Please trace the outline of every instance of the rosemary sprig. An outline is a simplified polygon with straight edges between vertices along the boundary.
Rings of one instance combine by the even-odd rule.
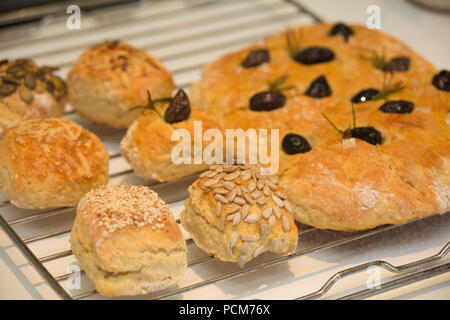
[[[377,94],[372,97],[372,100],[382,100],[380,99],[386,100],[389,95],[399,92],[405,88],[405,87],[402,81],[399,81],[392,83],[392,72],[388,80],[386,80],[386,74],[384,75],[382,88],[381,89]]]
[[[382,71],[385,71],[385,69],[387,61],[386,60],[385,49],[384,47],[381,56],[374,50],[372,50],[372,56],[367,59],[370,61],[374,68],[378,69]]]
[[[295,86],[292,85],[284,87],[281,87],[282,84],[286,82],[286,81],[289,77],[289,75],[285,75],[281,76],[272,81],[268,81],[269,91],[280,92],[294,88]]]
[[[301,46],[303,38],[303,29],[300,29],[300,34],[298,34],[298,32],[291,29],[290,29],[286,31],[286,40],[288,48],[289,54],[290,52],[291,57],[293,57],[299,52],[300,52],[302,46]]]
[[[165,117],[161,114],[160,113],[155,106],[156,103],[161,103],[168,102],[172,101],[172,98],[168,97],[169,98],[163,98],[152,100],[151,94],[149,90],[147,90],[147,104],[142,106],[136,106],[129,109],[131,111],[133,110],[142,109],[144,113],[146,109],[147,110],[152,110],[156,112],[159,117],[163,118]]]
[[[344,130],[339,129],[324,113],[320,113],[334,129],[343,136],[344,139],[347,139],[352,137],[351,132],[351,130],[356,128],[356,118],[354,106],[355,105],[351,104],[352,108],[353,125],[353,129],[352,127],[350,127]]]

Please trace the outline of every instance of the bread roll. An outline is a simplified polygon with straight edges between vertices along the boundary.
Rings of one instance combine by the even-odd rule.
[[[171,76],[161,62],[147,54],[144,50],[139,50],[121,41],[107,41],[101,44],[88,48],[77,60],[72,67],[67,79],[70,103],[82,116],[99,123],[120,128],[127,128],[141,113],[137,110],[129,110],[133,107],[145,104],[147,96],[147,90],[151,91],[154,98],[161,98],[170,97],[174,84]]]
[[[85,193],[91,189],[107,183],[108,179],[108,154],[102,142],[92,133],[66,118],[50,118],[48,119],[32,119],[23,121],[5,130],[0,145],[0,185],[10,201],[18,207],[29,209],[41,209],[65,206],[74,206]]]
[[[88,192],[80,201],[70,240],[73,253],[89,277],[94,283],[99,293],[106,296],[119,296],[144,294],[163,289],[174,284],[183,273],[186,267],[186,245],[179,226],[175,221],[168,207],[157,195],[147,187],[124,184],[119,186],[105,186]]]

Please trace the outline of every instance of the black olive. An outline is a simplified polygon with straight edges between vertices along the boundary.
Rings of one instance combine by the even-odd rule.
[[[342,35],[344,39],[345,42],[347,42],[349,37],[354,34],[353,30],[351,28],[346,25],[342,23],[339,23],[335,24],[331,30],[330,29],[329,36],[331,36]]]
[[[179,89],[174,97],[171,101],[169,106],[166,110],[164,116],[164,120],[168,123],[175,123],[183,121],[188,119],[191,111],[189,99],[186,93],[181,89]]]
[[[380,144],[382,140],[382,136],[380,132],[373,127],[369,126],[367,127],[357,127],[350,130],[351,136],[358,139],[365,141],[373,145]]]
[[[309,152],[311,149],[311,147],[307,140],[302,136],[297,134],[291,133],[289,133],[283,138],[282,143],[282,148],[285,153],[290,155],[294,154],[303,153]]]
[[[406,57],[395,57],[390,60],[386,63],[384,67],[384,71],[394,72],[395,71],[401,72],[408,71],[410,66],[410,58]]]
[[[249,68],[256,67],[266,62],[270,62],[270,57],[269,50],[265,49],[256,49],[251,51],[243,61],[242,60],[241,66],[245,68]]]
[[[372,100],[375,95],[379,93],[379,90],[372,88],[367,88],[369,89],[364,89],[359,92],[354,96],[353,96],[351,100],[352,102],[357,104],[366,102],[367,101]]]
[[[312,81],[309,87],[305,92],[305,95],[315,98],[322,98],[330,96],[332,94],[332,90],[331,90],[325,77],[325,76],[322,75]]]
[[[391,100],[393,101],[388,101],[383,104],[383,105],[379,107],[379,110],[386,113],[398,113],[396,114],[411,113],[413,110],[414,104],[411,102],[404,100]]]
[[[286,102],[286,96],[280,92],[276,91],[262,91],[252,96],[250,100],[250,109],[254,111],[270,111],[284,106]]]
[[[293,56],[294,60],[302,64],[308,65],[326,62],[333,60],[335,56],[333,52],[329,49],[324,47],[310,47],[305,49],[304,49],[299,52]]]
[[[433,77],[432,82],[433,85],[438,89],[444,91],[450,91],[450,72],[446,70],[443,70],[441,71]]]

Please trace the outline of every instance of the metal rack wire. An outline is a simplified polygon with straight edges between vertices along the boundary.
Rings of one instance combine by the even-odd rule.
[[[319,17],[294,0],[260,0],[257,5],[250,1],[175,1],[170,5],[155,2],[144,8],[143,13],[131,20],[95,24],[74,34],[71,46],[61,46],[58,42],[68,36],[65,30],[55,30],[50,35],[37,34],[34,39],[13,40],[0,45],[1,49],[12,50],[18,46],[28,53],[25,49],[31,47],[31,57],[42,63],[55,59],[63,77],[73,61],[85,47],[102,40],[110,34],[109,28],[118,28],[123,39],[137,46],[159,53],[158,57],[169,67],[179,87],[187,88],[197,79],[203,65],[221,54],[252,42],[294,23],[320,21]],[[97,292],[91,289],[80,292],[71,292],[64,287],[64,282],[71,278],[71,273],[60,273],[50,270],[49,263],[60,261],[72,256],[71,250],[67,248],[39,256],[33,249],[33,244],[58,238],[70,234],[75,208],[60,208],[43,211],[18,211],[5,199],[0,205],[0,225],[34,268],[62,299],[82,299],[94,296]],[[333,233],[332,237],[305,247],[298,247],[294,253],[283,256],[267,255],[241,269],[234,266],[225,266],[215,258],[199,251],[187,234],[186,238],[188,247],[188,268],[192,269],[209,264],[216,265],[215,271],[201,278],[187,281],[182,285],[148,296],[152,299],[163,299],[180,297],[187,292],[243,276],[284,263],[299,257],[330,249],[394,230],[401,226],[384,226],[371,230],[354,233]],[[397,266],[385,261],[371,261],[338,272],[326,281],[320,289],[297,299],[315,299],[323,297],[341,279],[350,277],[372,266],[378,266],[394,274],[375,288],[364,287],[339,298],[348,299],[365,298],[450,271],[450,263],[446,257],[450,249],[450,241],[436,254],[428,258]],[[122,134],[84,122],[70,108],[65,115],[87,126],[103,139],[109,151],[112,165],[110,172],[111,183],[119,183],[125,181],[143,182],[137,179],[118,151],[118,143]],[[144,182],[161,195],[165,201],[172,204],[187,198],[187,186],[197,177],[193,175],[172,183]],[[326,232],[311,227],[300,225],[299,230],[300,241],[309,234]],[[189,12],[185,20],[177,21],[177,16]],[[93,31],[101,33],[105,31],[102,36],[92,37]],[[46,227],[50,221],[57,222],[56,226]],[[133,9],[142,9],[135,4],[129,5]],[[150,18],[152,25],[145,25]],[[43,47],[42,43],[54,44]],[[86,277],[82,271],[79,276]],[[247,32],[240,31],[247,27]],[[155,35],[158,39],[153,41]]]

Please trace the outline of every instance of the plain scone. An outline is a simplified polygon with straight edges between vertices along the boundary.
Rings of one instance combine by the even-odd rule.
[[[170,97],[174,84],[171,76],[159,60],[149,55],[146,51],[137,49],[123,42],[117,41],[108,41],[86,49],[73,65],[67,80],[70,103],[82,116],[96,122],[119,128],[127,128],[139,115],[139,110],[129,110],[133,107],[145,104],[147,96],[147,90],[151,91],[154,98],[161,98]]]
[[[138,295],[161,290],[174,284],[182,275],[186,267],[186,245],[179,226],[175,221],[167,205],[158,196],[155,192],[144,186],[133,186],[124,184],[119,186],[103,186],[88,193],[80,200],[70,239],[73,253],[89,277],[94,283],[99,293],[106,296]]]
[[[260,167],[247,165],[212,165],[210,169],[201,174],[200,178],[189,187],[189,196],[185,203],[185,209],[181,214],[181,224],[191,235],[197,246],[223,261],[238,262],[241,266],[264,252],[269,251],[284,254],[291,252],[297,247],[298,234],[292,213],[293,212],[284,192],[278,183],[278,177],[260,175]]]
[[[11,203],[20,208],[33,209],[41,209],[65,206],[75,206],[84,194],[91,189],[107,183],[108,179],[108,154],[103,144],[97,136],[73,122],[64,118],[51,118],[47,119],[39,119],[25,120],[5,130],[0,143],[0,187],[6,194]]]

